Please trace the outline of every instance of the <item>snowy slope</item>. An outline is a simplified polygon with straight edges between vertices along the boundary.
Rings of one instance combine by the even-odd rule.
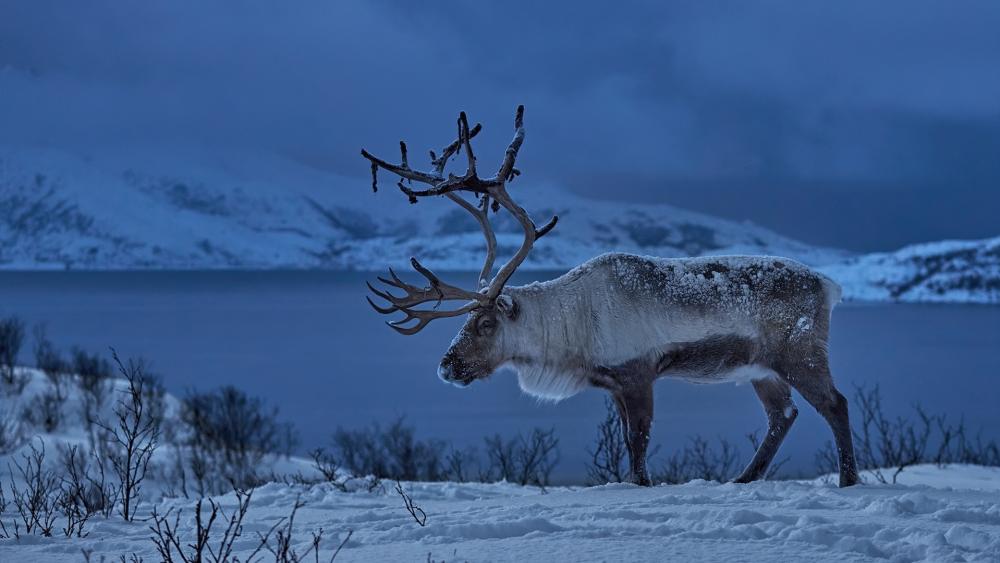
[[[340,177],[272,156],[255,154],[167,155],[144,153],[85,156],[58,151],[0,148],[0,267],[99,269],[144,268],[319,268],[381,271],[388,265],[405,266],[410,256],[418,256],[429,268],[478,270],[482,259],[482,237],[473,218],[446,199],[410,206],[386,174],[381,192],[373,195],[367,181]],[[510,189],[541,224],[554,212],[562,219],[557,229],[539,243],[523,268],[565,270],[605,251],[620,250],[662,256],[739,253],[779,254],[813,264],[833,262],[847,253],[811,247],[750,224],[740,224],[661,205],[635,205],[586,200],[554,188],[519,179]],[[496,222],[501,252],[513,252],[521,241],[517,224],[502,212]],[[358,158],[358,171],[367,172],[367,166]]]
[[[896,252],[870,254],[819,268],[843,285],[846,299],[873,301],[1000,303],[1000,237],[976,241],[948,241],[908,246]]]
[[[951,487],[866,485],[844,490],[811,482],[764,482],[742,485],[697,481],[682,485],[641,488],[625,484],[586,488],[552,488],[546,492],[507,484],[403,483],[404,488],[427,515],[426,527],[419,526],[404,509],[403,500],[388,486],[378,491],[345,493],[323,484],[313,486],[268,484],[255,491],[242,538],[237,541],[235,552],[243,559],[257,544],[256,536],[288,514],[296,498],[306,503],[296,516],[293,545],[301,551],[308,547],[311,532],[324,529],[320,560],[327,560],[349,532],[353,532],[336,561],[541,561],[562,562],[609,561],[908,561],[997,561],[1000,556],[1000,496],[996,491],[1000,471],[957,466],[942,469],[920,468]],[[0,539],[0,561],[62,562],[86,549],[111,561],[135,552],[148,561],[158,561],[146,522],[127,523],[113,519],[96,521],[87,539],[33,538],[18,543]],[[193,500],[167,499],[157,505],[161,514],[171,507],[182,510],[181,527],[191,538]],[[963,486],[990,470],[989,489],[967,489]],[[226,511],[231,511],[236,501],[231,494],[222,498]]]
[[[744,485],[700,481],[647,488],[624,485],[538,488],[499,483],[403,483],[404,489],[427,516],[425,528],[415,523],[390,482],[372,490],[352,486],[347,493],[327,483],[310,485],[266,484],[255,490],[242,535],[234,549],[241,562],[259,545],[257,537],[288,515],[297,499],[306,505],[296,513],[293,545],[300,553],[310,545],[311,533],[323,529],[320,560],[327,561],[349,532],[353,533],[336,561],[736,561],[997,561],[1000,556],[1000,468],[911,466],[900,475],[900,485],[869,484],[843,490],[835,488],[828,480],[762,482]],[[52,538],[34,536],[0,539],[0,561],[45,563],[81,559],[82,549],[91,552],[91,561],[116,561],[135,552],[144,561],[160,561],[150,537],[148,514],[180,510],[181,540],[192,541],[194,499],[163,497],[166,488],[155,470],[144,486],[138,519],[130,524],[117,517],[95,516],[86,526],[87,538],[69,540],[57,531]],[[59,445],[85,442],[76,396],[66,404],[67,424],[57,432],[40,436],[52,458]],[[46,378],[35,370],[22,370],[31,378],[20,399],[0,395],[0,411],[15,412],[47,388]],[[303,460],[292,458],[269,463],[266,471],[310,476],[310,466]],[[0,455],[0,480],[8,492],[8,463],[17,452]],[[227,514],[232,514],[236,498],[230,494],[219,497]],[[176,420],[176,400],[167,396],[167,420]],[[165,446],[154,461],[169,462],[170,448]],[[10,522],[12,506],[0,518]],[[26,427],[26,437],[39,429]],[[270,554],[254,561],[273,560]]]
[[[63,384],[66,400],[60,405],[61,423],[52,432],[46,432],[40,421],[29,420],[24,414],[28,412],[40,413],[38,399],[54,390],[53,384],[43,372],[34,368],[16,368],[18,377],[24,377],[27,382],[19,394],[0,381],[0,432],[4,439],[0,441],[0,487],[6,485],[12,473],[11,462],[21,461],[24,454],[29,452],[32,445],[44,449],[47,461],[57,463],[60,450],[70,446],[78,446],[84,450],[90,450],[93,438],[85,422],[87,395],[80,387],[77,376],[67,374]],[[190,432],[180,418],[181,401],[172,394],[164,392],[162,396],[163,432],[159,445],[152,459],[150,477],[144,486],[143,493],[151,498],[158,498],[168,490],[162,482],[163,472],[171,470],[177,458],[177,444]],[[268,455],[263,458],[258,470],[263,473],[315,475],[316,471],[311,461],[302,458]],[[129,391],[127,381],[116,375],[109,380],[105,401],[95,413],[100,420],[113,424],[115,404]]]

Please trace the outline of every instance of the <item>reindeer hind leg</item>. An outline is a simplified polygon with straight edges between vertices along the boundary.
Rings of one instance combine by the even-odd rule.
[[[798,411],[791,397],[791,388],[788,383],[777,378],[758,379],[752,382],[753,387],[764,407],[768,421],[767,432],[757,449],[752,459],[740,475],[733,481],[737,483],[747,483],[764,477],[780,446],[796,418]]]
[[[834,385],[826,357],[825,349],[819,348],[803,361],[794,363],[790,369],[779,370],[779,374],[791,384],[817,411],[828,423],[833,433],[838,452],[839,464],[839,486],[845,487],[857,484],[859,480],[848,413],[848,401]]]

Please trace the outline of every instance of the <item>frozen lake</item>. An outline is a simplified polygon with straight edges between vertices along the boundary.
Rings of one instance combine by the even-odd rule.
[[[508,434],[536,426],[555,427],[560,440],[561,476],[583,476],[586,452],[603,412],[602,393],[592,390],[558,404],[541,403],[520,393],[513,375],[506,372],[462,390],[438,381],[435,365],[462,321],[455,319],[437,320],[417,336],[402,337],[383,325],[383,318],[367,307],[364,282],[376,274],[317,272],[0,272],[0,315],[17,314],[29,323],[47,323],[50,338],[63,349],[76,345],[97,352],[115,346],[123,356],[143,356],[174,393],[230,383],[269,400],[299,429],[303,450],[326,444],[336,426],[352,427],[406,415],[421,437],[443,438],[459,445],[481,444],[481,436],[495,433]],[[847,305],[835,310],[831,348],[834,376],[844,394],[851,396],[854,384],[880,384],[891,413],[908,413],[915,402],[984,430],[985,436],[1000,437],[1000,306]],[[744,434],[766,425],[762,410],[750,386],[721,385],[703,386],[661,380],[656,389],[656,416],[651,443],[667,453],[692,434],[726,437],[738,443],[749,457]],[[817,414],[799,397],[800,416],[781,452],[793,459],[786,467],[811,469],[815,450],[832,436]],[[551,278],[557,274],[529,272],[515,278],[517,282]],[[448,276],[471,287],[473,275]],[[30,341],[22,359],[30,362]]]

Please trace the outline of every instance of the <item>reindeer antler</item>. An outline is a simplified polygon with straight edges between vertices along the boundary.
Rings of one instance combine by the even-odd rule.
[[[470,129],[466,114],[461,112],[458,119],[458,138],[443,149],[439,157],[431,150],[432,173],[415,170],[409,166],[406,143],[400,142],[401,161],[399,165],[389,163],[372,155],[362,148],[361,155],[371,162],[373,191],[377,191],[377,172],[380,167],[401,177],[397,185],[413,204],[423,197],[444,195],[474,216],[482,229],[487,245],[487,253],[479,278],[479,292],[470,292],[445,283],[411,257],[411,266],[431,282],[429,287],[421,288],[402,282],[390,268],[391,280],[379,277],[384,284],[406,291],[406,297],[398,297],[367,284],[374,294],[390,302],[391,307],[380,307],[369,298],[369,302],[376,311],[385,314],[402,311],[407,317],[387,324],[402,334],[414,334],[435,318],[459,316],[479,307],[492,305],[513,273],[526,258],[535,241],[551,231],[558,221],[556,215],[539,230],[525,210],[516,203],[506,191],[506,183],[521,173],[515,167],[516,157],[525,137],[522,105],[517,108],[515,119],[515,134],[505,153],[504,159],[496,175],[486,179],[479,177],[471,141],[482,129],[478,123]],[[491,206],[495,212],[501,206],[514,216],[524,229],[524,240],[520,248],[491,281],[486,281],[492,271],[496,253],[496,238],[488,217]],[[446,178],[444,172],[448,160],[464,147],[468,165],[464,175],[449,174]],[[458,310],[438,311],[437,306],[444,300],[464,300],[470,302]],[[415,190],[404,184],[403,180],[430,185],[429,189]],[[411,307],[436,300],[435,310],[416,310]],[[474,205],[458,193],[470,192],[479,198],[479,206]],[[415,319],[417,324],[408,327],[401,326]]]

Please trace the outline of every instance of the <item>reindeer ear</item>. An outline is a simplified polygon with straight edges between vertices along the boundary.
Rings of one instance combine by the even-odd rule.
[[[518,311],[517,305],[509,295],[505,294],[501,294],[497,298],[496,302],[498,310],[508,318],[512,320],[516,318]]]

